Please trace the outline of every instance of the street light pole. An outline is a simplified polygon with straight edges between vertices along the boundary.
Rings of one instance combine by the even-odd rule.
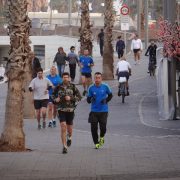
[[[72,6],[72,0],[68,0],[68,18],[69,32],[69,36],[72,36],[72,33],[71,20]]]
[[[68,0],[68,23],[70,27],[71,25],[71,20],[72,6],[72,0]]]
[[[168,82],[170,86],[169,90],[171,98],[172,98],[173,102],[174,110],[173,119],[176,119],[177,113],[177,105],[176,88],[176,58],[175,60],[172,56],[172,58],[170,58],[171,62],[169,66],[170,73],[169,74],[169,79],[171,79],[172,80]],[[164,0],[163,8],[164,19],[169,21],[170,23],[174,24],[176,19],[176,0],[170,0],[172,1],[166,0]]]
[[[141,12],[142,4],[142,0],[137,0],[137,4],[138,2],[137,7],[137,31],[140,38],[141,38]]]
[[[149,6],[148,0],[145,0],[145,47],[147,50],[149,40],[148,31],[148,4]]]

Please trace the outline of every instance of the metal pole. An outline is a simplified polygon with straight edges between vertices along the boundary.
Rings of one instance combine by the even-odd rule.
[[[176,119],[177,118],[177,114],[176,110],[177,106],[176,87],[176,59],[172,58],[171,57],[171,62],[169,67],[168,67],[170,71],[169,75],[169,79],[171,79],[172,80],[168,82],[170,86],[169,90],[171,98],[172,98],[173,102],[174,110],[175,110],[173,115],[173,119]],[[175,23],[176,17],[176,10],[175,12],[176,6],[176,0],[170,0],[172,1],[166,0],[164,0],[164,4],[163,4],[164,9],[163,14],[164,12],[164,19],[168,20],[171,24]]]
[[[124,52],[126,56],[127,50],[127,41],[126,34],[126,30],[124,31],[124,35],[125,47],[125,52]]]
[[[148,0],[145,0],[145,47],[147,50],[149,40],[148,33],[148,27],[149,29],[148,24],[148,3],[149,5]]]
[[[68,0],[68,23],[70,27],[71,25],[71,20],[72,6],[72,0]]]
[[[50,0],[50,16],[49,23],[51,26],[52,22],[52,4]]]
[[[137,6],[137,31],[140,38],[141,36],[141,12],[142,4],[142,0],[137,0],[138,5]]]

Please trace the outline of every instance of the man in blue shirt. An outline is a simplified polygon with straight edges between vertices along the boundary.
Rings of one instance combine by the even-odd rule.
[[[91,80],[92,76],[91,74],[92,70],[91,67],[95,65],[94,64],[93,60],[91,56],[89,56],[89,52],[88,50],[84,50],[84,55],[80,57],[79,61],[80,63],[81,68],[82,84],[84,89],[83,94],[85,96],[87,92],[87,90],[89,86],[91,84],[92,78]]]
[[[50,74],[45,77],[48,78],[51,82],[54,85],[52,86],[54,87],[49,90],[49,96],[48,111],[49,124],[48,127],[56,127],[56,122],[55,120],[57,112],[56,107],[56,106],[53,102],[52,98],[51,98],[53,91],[53,89],[54,88],[58,86],[60,84],[62,84],[62,78],[57,74],[56,67],[54,66],[52,66],[50,70]]]
[[[88,90],[87,102],[90,104],[91,102],[91,111],[89,115],[89,123],[91,123],[91,130],[93,141],[95,145],[96,150],[97,149],[104,144],[104,137],[106,132],[106,128],[108,113],[108,104],[107,104],[112,98],[112,92],[110,88],[107,84],[102,83],[102,75],[100,72],[96,72],[94,76],[95,82],[95,83],[90,86]],[[99,140],[98,131],[98,124],[99,122],[100,130],[100,138]]]

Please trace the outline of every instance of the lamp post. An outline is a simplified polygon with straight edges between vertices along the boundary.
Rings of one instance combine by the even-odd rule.
[[[145,0],[145,47],[147,50],[149,40],[148,31],[148,4],[149,6],[148,0]]]
[[[138,2],[137,7],[137,31],[140,38],[141,36],[141,14],[142,4],[142,0],[137,0],[137,4]]]
[[[174,112],[173,115],[173,119],[176,119],[177,114],[176,110],[177,112],[177,106],[176,89],[176,59],[172,58],[170,58],[171,62],[168,68],[169,68],[170,72],[168,75],[171,80],[168,82],[170,86],[169,90],[170,94],[171,99],[172,97],[173,103]],[[164,19],[169,21],[170,23],[174,24],[176,19],[176,0],[170,0],[172,1],[166,0],[164,0],[163,9],[163,11]]]
[[[72,0],[68,0],[68,23],[70,27],[71,25],[71,20],[72,6]]]

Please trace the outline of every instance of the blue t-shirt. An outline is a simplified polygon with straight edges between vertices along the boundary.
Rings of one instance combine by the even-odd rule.
[[[109,94],[112,94],[112,92],[110,88],[107,84],[103,83],[99,86],[94,85],[96,84],[91,85],[88,90],[88,97],[93,97],[94,99],[94,100],[91,104],[91,112],[108,112],[108,104],[103,104],[101,101],[105,99],[106,99]]]
[[[62,79],[59,75],[51,76],[50,74],[46,76],[52,83],[54,87],[59,86],[57,85],[62,84]],[[52,87],[49,91],[49,95],[52,95],[53,90]]]
[[[81,68],[81,72],[84,73],[91,73],[92,69],[91,71],[91,66],[90,65],[94,63],[92,57],[88,56],[81,56],[79,60],[79,62],[84,66]]]

